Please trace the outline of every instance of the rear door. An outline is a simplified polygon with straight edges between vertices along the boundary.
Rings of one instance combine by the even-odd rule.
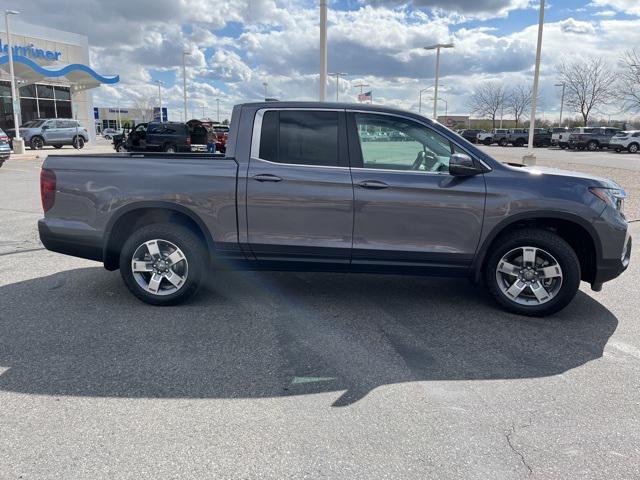
[[[456,271],[465,276],[477,248],[483,221],[486,190],[483,174],[470,177],[454,177],[448,174],[449,160],[453,152],[468,153],[431,127],[411,119],[394,114],[348,113],[349,142],[355,202],[352,265],[360,269],[415,269],[428,270],[434,273],[446,269],[448,274]],[[402,132],[405,140],[385,142],[366,141],[368,131]]]
[[[353,215],[353,188],[348,162],[344,110],[265,109],[257,112],[254,123],[253,140],[247,178],[247,207],[248,241],[256,258],[265,262],[317,262],[348,265],[352,243]]]

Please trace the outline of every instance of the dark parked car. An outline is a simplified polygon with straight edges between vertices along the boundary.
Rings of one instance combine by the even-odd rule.
[[[478,142],[477,137],[479,133],[481,133],[485,132],[485,130],[477,129],[465,129],[459,134],[462,136],[468,141],[474,144]]]
[[[517,147],[522,147],[528,144],[529,136],[529,129],[510,129],[508,134],[506,136],[500,143],[501,146],[506,146],[510,144]],[[534,132],[533,143],[533,147],[541,147],[550,146],[552,134],[548,129],[536,128]]]
[[[0,168],[6,160],[9,159],[11,151],[11,147],[9,143],[9,138],[1,128],[0,131]]]
[[[128,134],[114,135],[113,140],[114,147],[118,152],[127,151],[138,152],[151,151],[172,153],[181,152],[207,152],[208,131],[201,125],[196,123],[166,122],[150,122],[136,125]]]
[[[590,151],[594,151],[603,148],[616,147],[611,145],[611,139],[621,130],[617,128],[605,127],[587,127],[578,132],[572,132],[569,137],[569,148],[582,150],[586,149]]]
[[[568,305],[583,279],[596,290],[628,268],[632,240],[623,211],[624,190],[612,180],[552,169],[517,167],[502,164],[444,126],[419,115],[381,106],[306,102],[240,104],[234,108],[226,155],[186,154],[171,156],[160,154],[49,156],[42,167],[41,188],[45,217],[39,221],[40,239],[49,250],[101,261],[108,270],[120,269],[123,280],[134,295],[152,305],[178,304],[192,296],[206,277],[215,281],[214,267],[233,268],[403,273],[472,278],[484,282],[495,299],[508,310],[527,315],[548,315]],[[402,132],[407,141],[363,142],[363,135],[376,130],[391,138]],[[456,283],[443,282],[440,288],[457,290]]]

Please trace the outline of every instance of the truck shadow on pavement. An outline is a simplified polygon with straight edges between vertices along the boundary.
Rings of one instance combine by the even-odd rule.
[[[108,272],[98,267],[73,270],[0,287],[0,373],[0,390],[33,394],[142,398],[259,398],[336,392],[335,407],[352,404],[378,386],[406,382],[442,380],[522,379],[557,375],[601,357],[607,341],[616,329],[617,320],[606,308],[581,291],[569,308],[548,319],[532,319],[511,315],[499,310],[481,289],[461,280],[412,277],[310,273],[212,272],[211,285],[187,305],[163,308],[146,306],[128,294],[117,272]]]

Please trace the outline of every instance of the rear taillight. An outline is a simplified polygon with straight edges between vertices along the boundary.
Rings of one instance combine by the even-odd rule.
[[[191,145],[191,138],[189,137],[187,137],[186,142],[187,145]]]
[[[56,182],[56,177],[54,172],[50,169],[42,168],[40,176],[40,185],[42,206],[45,213],[50,210],[53,206],[55,202]]]

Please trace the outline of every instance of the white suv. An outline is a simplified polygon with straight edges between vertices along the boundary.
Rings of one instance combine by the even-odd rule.
[[[622,131],[616,134],[610,141],[610,148],[614,149],[617,153],[625,149],[631,153],[637,153],[640,148],[640,130],[633,130],[631,131]]]

